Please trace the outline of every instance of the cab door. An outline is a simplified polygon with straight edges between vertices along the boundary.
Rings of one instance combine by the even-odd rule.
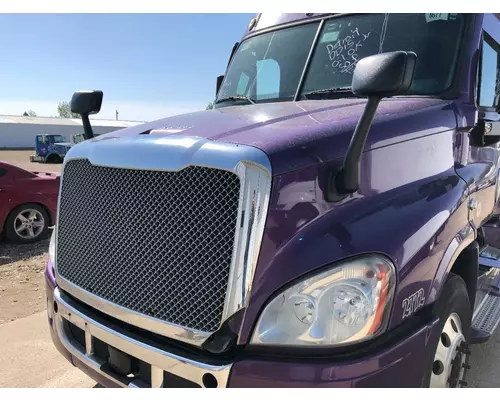
[[[48,150],[48,144],[46,136],[40,135],[39,134],[36,138],[36,154],[40,156],[44,156],[47,154]]]
[[[500,143],[500,21],[494,14],[486,14],[483,19],[479,47],[479,53],[475,95],[474,126],[470,134],[466,165],[457,169],[457,173],[467,182],[469,193],[468,203],[469,213],[469,219],[474,228],[479,231],[495,215],[500,215],[499,191]]]

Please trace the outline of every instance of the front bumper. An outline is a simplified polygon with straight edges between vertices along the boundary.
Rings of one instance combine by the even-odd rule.
[[[90,370],[103,376],[104,380],[99,382],[105,386],[111,381],[115,387],[163,387],[166,379],[164,370],[170,375],[181,378],[183,382],[192,383],[194,387],[213,386],[215,381],[217,386],[226,387],[231,365],[212,365],[194,361],[166,351],[136,339],[124,332],[120,332],[102,324],[91,316],[83,314],[69,297],[64,294],[56,287],[53,292],[53,301],[48,306],[52,314],[52,326],[56,339],[71,356],[73,364],[79,367],[83,365],[86,371]],[[125,376],[116,373],[109,368],[107,360],[99,356],[95,351],[95,345],[98,340],[132,357],[145,363],[150,369],[148,373],[148,381]],[[74,327],[79,328],[85,335],[85,347],[77,340],[72,331]]]
[[[244,357],[228,364],[215,364],[197,361],[168,351],[152,344],[142,341],[131,333],[103,323],[93,316],[82,312],[76,303],[57,288],[50,273],[46,273],[47,303],[52,339],[57,349],[74,365],[105,387],[306,387],[422,387],[424,374],[429,366],[429,342],[435,334],[435,322],[421,327],[396,343],[382,348],[365,357],[344,361],[324,359],[320,361],[305,359],[293,361],[267,358]],[[110,369],[106,360],[99,357],[93,350],[97,341],[105,343],[145,363],[150,367],[149,379],[145,381],[117,374]],[[68,324],[72,324],[84,332],[84,346],[73,337]]]

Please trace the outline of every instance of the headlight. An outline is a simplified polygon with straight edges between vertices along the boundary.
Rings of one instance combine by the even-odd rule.
[[[50,239],[48,255],[49,259],[52,264],[52,266],[54,266],[55,256],[55,226],[52,231],[51,237]]]
[[[251,344],[338,346],[369,339],[382,333],[386,327],[395,285],[395,269],[391,262],[381,256],[371,255],[344,262],[324,272],[304,280],[283,291],[266,306],[259,319],[251,340]]]
[[[495,193],[495,202],[498,206],[499,197],[500,193],[500,170],[497,174],[496,190]]]

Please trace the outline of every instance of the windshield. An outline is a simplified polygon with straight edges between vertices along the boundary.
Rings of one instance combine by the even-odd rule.
[[[65,142],[66,140],[63,136],[59,135],[55,135],[54,137],[53,135],[53,143],[58,143]]]
[[[350,89],[354,68],[358,60],[374,54],[399,50],[413,51],[418,55],[413,84],[407,94],[430,95],[442,93],[451,85],[458,56],[461,34],[464,23],[464,16],[460,14],[378,14],[335,17],[325,21],[315,45],[303,82],[300,98],[309,98],[317,92],[333,89]],[[315,22],[258,35],[243,41],[236,52],[228,70],[216,100],[216,106],[238,104],[293,100],[299,86],[320,22]],[[330,94],[320,93],[324,97]]]

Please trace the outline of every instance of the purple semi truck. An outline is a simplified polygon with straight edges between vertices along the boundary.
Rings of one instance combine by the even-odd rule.
[[[500,110],[500,14],[259,14],[251,20],[241,41],[235,44],[224,76],[218,77],[214,109],[176,116],[94,137],[88,115],[99,112],[104,94],[100,91],[75,92],[70,107],[81,115],[87,140],[71,148],[64,161],[56,225],[51,239],[46,277],[48,318],[55,347],[75,366],[106,387],[466,387],[472,345],[488,341],[500,321],[500,212],[499,202]]]

